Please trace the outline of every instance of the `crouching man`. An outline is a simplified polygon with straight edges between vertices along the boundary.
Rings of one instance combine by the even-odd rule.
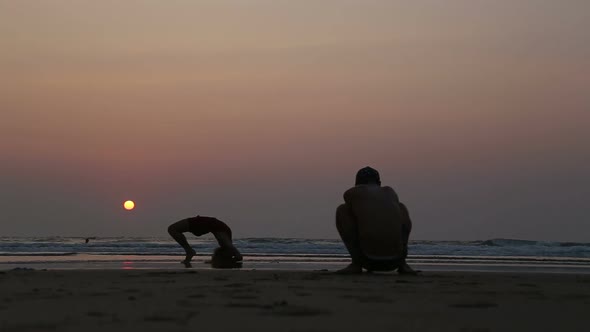
[[[412,226],[407,208],[401,203],[395,191],[390,187],[381,185],[379,173],[374,168],[366,167],[357,172],[355,186],[344,193],[345,204],[340,205],[336,212],[336,225],[339,233],[352,259],[351,265],[337,272],[344,274],[355,274],[362,273],[363,268],[369,271],[391,271],[396,270],[401,274],[416,274],[406,262],[408,251],[408,241]]]

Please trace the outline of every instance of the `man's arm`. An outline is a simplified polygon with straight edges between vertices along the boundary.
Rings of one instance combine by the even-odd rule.
[[[409,211],[406,206],[406,205],[400,202],[399,205],[402,218],[402,226],[403,224],[406,228],[408,233],[411,232],[412,228],[412,223],[410,218]]]
[[[351,187],[353,188],[348,189],[343,195],[344,200],[346,204],[350,205],[352,201],[356,191],[356,187]]]

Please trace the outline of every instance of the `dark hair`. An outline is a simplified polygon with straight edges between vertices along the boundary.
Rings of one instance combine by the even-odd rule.
[[[241,262],[237,263],[233,255],[233,251],[231,249],[222,247],[218,247],[214,252],[211,260],[211,264],[213,268],[237,268],[241,267]]]
[[[356,175],[355,185],[374,184],[382,185],[381,184],[380,176],[378,171],[372,168],[367,166],[359,170]]]

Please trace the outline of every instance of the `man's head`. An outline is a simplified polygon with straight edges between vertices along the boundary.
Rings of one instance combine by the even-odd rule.
[[[357,172],[356,177],[355,185],[361,185],[372,184],[381,185],[381,183],[380,176],[378,171],[368,166],[361,169]]]

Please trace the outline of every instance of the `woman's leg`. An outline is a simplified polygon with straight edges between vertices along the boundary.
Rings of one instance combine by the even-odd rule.
[[[190,267],[190,262],[196,253],[189,244],[186,238],[183,233],[188,232],[190,228],[189,223],[189,219],[183,219],[173,224],[168,227],[168,232],[175,241],[185,250],[186,254],[185,261],[184,259],[181,263],[185,264],[186,267]]]

